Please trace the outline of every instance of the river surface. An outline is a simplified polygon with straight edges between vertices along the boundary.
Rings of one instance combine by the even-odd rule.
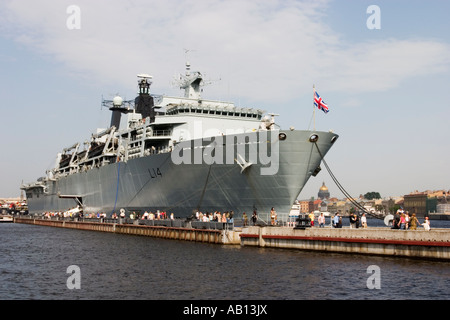
[[[300,251],[300,250],[229,246],[78,230],[10,223],[2,223],[0,227],[0,300],[63,300],[84,299],[107,300],[115,299],[128,300],[140,299],[161,300],[279,300],[327,299],[338,300],[395,300],[399,299],[450,300],[450,264],[445,262],[359,255]]]

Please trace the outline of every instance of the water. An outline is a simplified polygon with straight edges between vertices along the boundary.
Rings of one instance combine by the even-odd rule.
[[[446,300],[450,298],[450,270],[448,262],[443,262],[346,254],[322,253],[293,250],[216,245],[154,238],[9,223],[0,225],[0,300],[32,299],[39,300],[70,300],[74,299],[117,300],[149,299],[154,300],[292,300],[315,299],[378,300],[416,299],[421,300]],[[66,282],[72,273],[67,273],[67,268],[73,264],[80,268],[80,289],[69,289]],[[380,271],[380,289],[368,289],[368,280],[373,274],[368,272],[368,267],[376,265]]]

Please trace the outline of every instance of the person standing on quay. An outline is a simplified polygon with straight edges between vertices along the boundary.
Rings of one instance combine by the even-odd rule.
[[[405,229],[408,229],[409,228],[409,224],[410,218],[409,213],[410,212],[406,211],[405,216]]]
[[[335,227],[338,228],[342,228],[342,219],[339,214],[339,212],[337,212],[334,218]]]
[[[245,212],[243,214],[243,223],[244,227],[248,225],[248,218]]]
[[[311,212],[309,215],[311,226],[312,227],[314,226],[314,222],[315,218],[314,212]]]
[[[405,214],[403,213],[401,213],[400,218],[400,228],[401,230],[405,230],[406,225],[406,221]]]
[[[399,210],[401,209],[397,210],[394,216],[394,217],[392,224],[392,228],[390,229],[400,229],[400,214],[401,210]]]
[[[352,213],[349,215],[350,227],[351,228],[355,228],[356,226],[356,217],[354,213]]]
[[[425,230],[429,231],[430,229],[430,222],[428,217],[425,217],[424,223],[422,223],[422,227],[423,226]]]
[[[419,222],[415,214],[416,213],[413,213],[410,219],[409,224],[411,230],[416,230],[418,225],[419,225]]]
[[[361,217],[361,223],[363,228],[367,228],[367,219],[365,213],[363,213]]]
[[[274,207],[272,207],[271,210],[270,214],[271,220],[271,225],[275,225],[275,221],[276,213]]]
[[[325,224],[325,218],[322,211],[320,215],[318,218],[319,227],[323,228]]]
[[[256,211],[253,211],[253,213],[251,219],[254,226],[256,225],[257,219],[257,215]]]

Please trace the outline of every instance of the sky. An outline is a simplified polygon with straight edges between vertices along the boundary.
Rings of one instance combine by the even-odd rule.
[[[334,175],[349,194],[355,197],[373,191],[384,197],[396,197],[415,191],[450,189],[449,143],[450,123],[450,24],[447,15],[450,10],[450,2],[442,0],[373,0],[369,1],[331,0],[307,1],[273,0],[200,0],[184,1],[162,0],[69,0],[1,0],[0,6],[0,94],[2,98],[0,136],[0,197],[19,197],[21,183],[33,182],[54,166],[57,152],[76,143],[86,141],[95,130],[109,126],[110,110],[101,107],[101,101],[119,94],[126,99],[133,99],[137,91],[136,73],[147,73],[153,76],[152,92],[156,94],[183,95],[174,83],[174,77],[184,71],[186,60],[208,80],[203,95],[205,99],[234,101],[235,105],[258,108],[278,114],[277,123],[283,128],[331,130],[340,136],[325,158]],[[333,197],[344,198],[322,164],[322,172],[310,179],[298,199],[315,197],[324,181]],[[329,113],[316,112],[313,122],[313,85],[328,105]]]

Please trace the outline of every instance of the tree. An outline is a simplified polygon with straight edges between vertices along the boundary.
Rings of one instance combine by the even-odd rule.
[[[381,197],[379,192],[367,192],[364,196],[365,199],[370,200],[376,199],[380,199]]]

